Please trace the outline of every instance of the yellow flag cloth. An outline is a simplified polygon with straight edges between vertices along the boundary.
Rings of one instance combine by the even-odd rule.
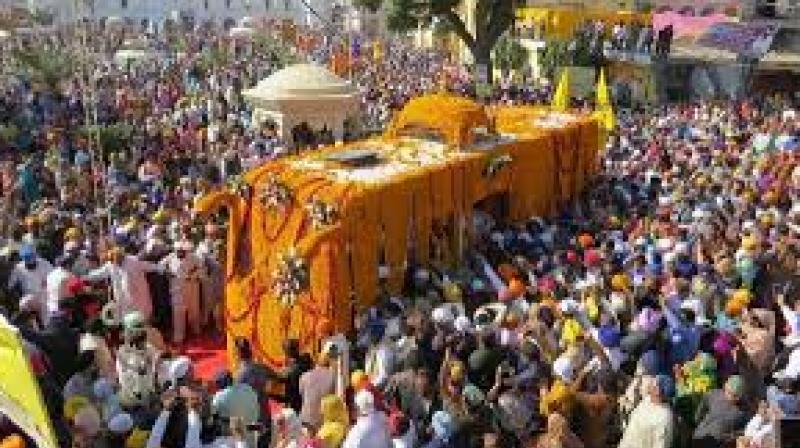
[[[569,108],[569,97],[570,99],[569,90],[569,72],[567,68],[564,68],[562,72],[560,80],[553,97],[551,107],[553,110],[563,112]]]
[[[601,70],[598,82],[596,86],[596,96],[595,115],[605,129],[605,130],[609,131],[613,129],[615,125],[615,115],[613,110],[613,106],[611,103],[604,69]]]

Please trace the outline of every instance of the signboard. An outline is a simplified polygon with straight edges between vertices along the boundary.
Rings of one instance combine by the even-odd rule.
[[[596,72],[594,67],[569,66],[569,92],[570,96],[588,98],[594,96],[596,77]],[[563,68],[558,70],[554,79],[560,79]]]
[[[666,11],[668,12],[658,13],[653,15],[653,27],[656,32],[670,25],[673,27],[674,35],[674,39],[696,38],[704,33],[710,28],[715,25],[721,23],[732,22],[732,18],[723,14],[715,14],[704,16],[685,15],[674,11]]]
[[[747,57],[759,58],[768,52],[778,29],[775,25],[767,23],[719,23],[709,28],[696,42],[699,45],[724,49]]]

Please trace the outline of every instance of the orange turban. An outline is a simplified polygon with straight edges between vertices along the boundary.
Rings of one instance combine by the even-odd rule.
[[[732,317],[737,317],[741,315],[746,305],[743,301],[735,299],[731,299],[726,303],[725,310],[726,314]]]
[[[502,264],[498,267],[498,271],[501,277],[504,281],[508,282],[513,279],[519,276],[517,269],[513,266],[509,264]]]
[[[754,251],[757,247],[758,243],[756,237],[752,236],[745,236],[742,240],[741,244],[743,249],[747,251]]]
[[[773,205],[777,204],[779,200],[779,196],[777,192],[774,190],[770,190],[764,194],[762,198],[762,202],[767,205]]]
[[[465,373],[465,369],[464,364],[460,361],[452,361],[449,367],[448,372],[451,379],[459,381],[464,378]]]
[[[508,288],[510,294],[512,298],[518,298],[525,294],[526,288],[524,284],[521,280],[515,278],[510,280]]]
[[[65,231],[64,235],[64,239],[68,241],[75,241],[79,240],[80,236],[80,231],[78,228],[74,227],[70,227]]]
[[[628,290],[630,285],[630,281],[627,275],[623,274],[616,274],[612,276],[611,285],[613,289],[620,292]]]
[[[582,248],[586,249],[592,247],[594,244],[594,238],[590,235],[588,233],[584,233],[578,236],[578,242]]]
[[[368,386],[370,381],[369,378],[364,371],[360,370],[354,370],[351,375],[351,387],[357,391],[362,390]]]
[[[20,436],[16,434],[11,435],[6,437],[0,442],[0,448],[25,448],[26,446],[25,440]]]

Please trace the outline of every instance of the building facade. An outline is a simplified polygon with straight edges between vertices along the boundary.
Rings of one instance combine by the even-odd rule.
[[[246,17],[259,18],[265,17],[283,20],[290,20],[299,25],[312,25],[321,19],[330,20],[334,3],[329,0],[27,0],[28,9],[45,11],[52,14],[58,23],[68,23],[83,18],[100,19],[114,17],[127,20],[158,22],[168,18],[174,19],[180,17],[191,18],[198,22],[211,21],[220,23],[227,22],[237,22]]]

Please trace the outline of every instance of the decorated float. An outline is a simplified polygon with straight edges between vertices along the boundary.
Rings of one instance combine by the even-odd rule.
[[[412,99],[383,137],[311,152],[271,162],[251,171],[225,189],[211,193],[195,204],[198,213],[208,215],[225,207],[229,218],[225,318],[229,344],[237,337],[249,338],[259,359],[274,367],[282,364],[282,342],[288,338],[298,338],[304,351],[317,352],[319,342],[330,334],[350,331],[356,314],[375,304],[380,296],[400,294],[407,265],[434,263],[456,265],[470,237],[467,223],[476,206],[502,196],[507,214],[499,219],[517,220],[553,213],[559,205],[580,192],[595,170],[600,141],[598,123],[588,117],[554,113],[532,108],[502,108],[490,111],[466,99],[441,94]]]

